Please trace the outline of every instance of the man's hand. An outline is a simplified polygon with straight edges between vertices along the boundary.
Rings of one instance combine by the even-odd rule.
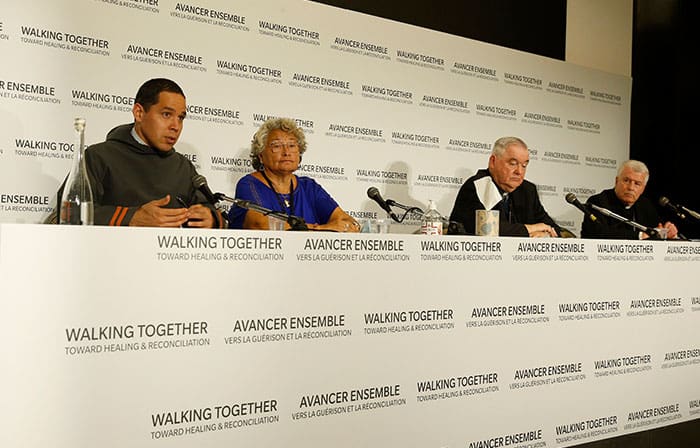
[[[666,229],[667,233],[665,238],[662,237],[662,239],[676,239],[678,236],[678,232],[677,227],[670,221],[663,224],[659,223],[656,229]],[[644,240],[651,238],[648,234],[644,232],[640,232],[640,239]]]
[[[208,208],[200,204],[195,204],[188,208],[189,216],[188,227],[199,228],[214,228],[214,221],[212,211]]]
[[[674,223],[673,223],[669,221],[665,223],[664,223],[662,227],[666,229],[667,229],[667,239],[674,239],[678,238],[678,230]]]
[[[178,227],[185,223],[189,219],[190,215],[187,208],[176,208],[178,209],[165,208],[170,202],[170,195],[166,195],[165,197],[151,201],[141,206],[134,214],[128,225],[132,226],[161,227]]]
[[[549,225],[544,223],[538,223],[534,224],[525,224],[529,237],[556,237],[558,236],[555,229]]]

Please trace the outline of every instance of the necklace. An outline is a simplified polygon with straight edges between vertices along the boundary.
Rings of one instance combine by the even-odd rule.
[[[291,214],[294,212],[293,177],[290,180],[289,192],[288,198],[278,192],[275,188],[272,182],[264,171],[260,171],[263,177],[267,182],[271,189],[275,194],[278,202],[284,213]]]

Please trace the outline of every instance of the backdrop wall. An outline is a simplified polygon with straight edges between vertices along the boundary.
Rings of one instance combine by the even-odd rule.
[[[485,165],[493,140],[504,135],[521,136],[533,149],[527,178],[538,184],[545,207],[559,223],[579,233],[580,213],[562,200],[566,193],[573,192],[581,199],[611,185],[619,162],[627,158],[631,79],[483,43],[309,2],[285,1],[262,5],[257,2],[182,2],[158,0],[86,0],[12,4],[0,14],[0,48],[8,63],[0,70],[0,222],[40,222],[51,210],[56,188],[69,169],[73,153],[72,117],[86,117],[88,142],[100,142],[112,127],[132,120],[130,110],[137,87],[148,78],[164,76],[179,82],[188,96],[188,119],[177,149],[189,157],[215,190],[232,194],[237,180],[251,169],[247,150],[251,135],[267,116],[291,116],[306,130],[310,146],[299,173],[315,177],[355,217],[378,217],[382,211],[364,195],[368,187],[377,186],[387,198],[424,207],[433,198],[443,214],[449,214],[460,184]]]

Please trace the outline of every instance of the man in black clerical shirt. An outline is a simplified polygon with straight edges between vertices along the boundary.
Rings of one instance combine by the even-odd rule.
[[[560,237],[561,229],[547,213],[541,203],[538,196],[536,186],[524,179],[529,160],[529,151],[525,142],[517,137],[502,137],[495,142],[489,160],[488,169],[480,170],[466,181],[458,193],[451,215],[449,219],[463,224],[467,234],[475,234],[475,210],[499,210],[499,236]]]
[[[589,206],[593,204],[611,211],[625,218],[649,228],[662,227],[667,229],[667,238],[674,239],[678,237],[678,230],[672,222],[660,223],[658,213],[652,202],[642,195],[649,179],[649,171],[646,165],[642,162],[634,160],[628,160],[621,165],[615,178],[614,188],[605,190],[589,198],[587,202]],[[650,236],[621,221],[594,212],[596,217],[594,222],[586,215],[582,224],[582,238],[617,239],[646,239]]]

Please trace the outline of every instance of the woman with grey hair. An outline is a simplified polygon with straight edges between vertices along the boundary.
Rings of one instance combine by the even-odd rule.
[[[304,219],[310,229],[346,232],[357,232],[360,228],[359,224],[339,207],[336,201],[312,178],[294,175],[307,148],[305,135],[291,118],[274,118],[264,122],[253,137],[250,156],[255,171],[240,179],[236,187],[236,198],[246,200],[265,208],[300,217]],[[268,217],[259,212],[233,206],[228,214],[230,228],[247,229],[269,229]]]

